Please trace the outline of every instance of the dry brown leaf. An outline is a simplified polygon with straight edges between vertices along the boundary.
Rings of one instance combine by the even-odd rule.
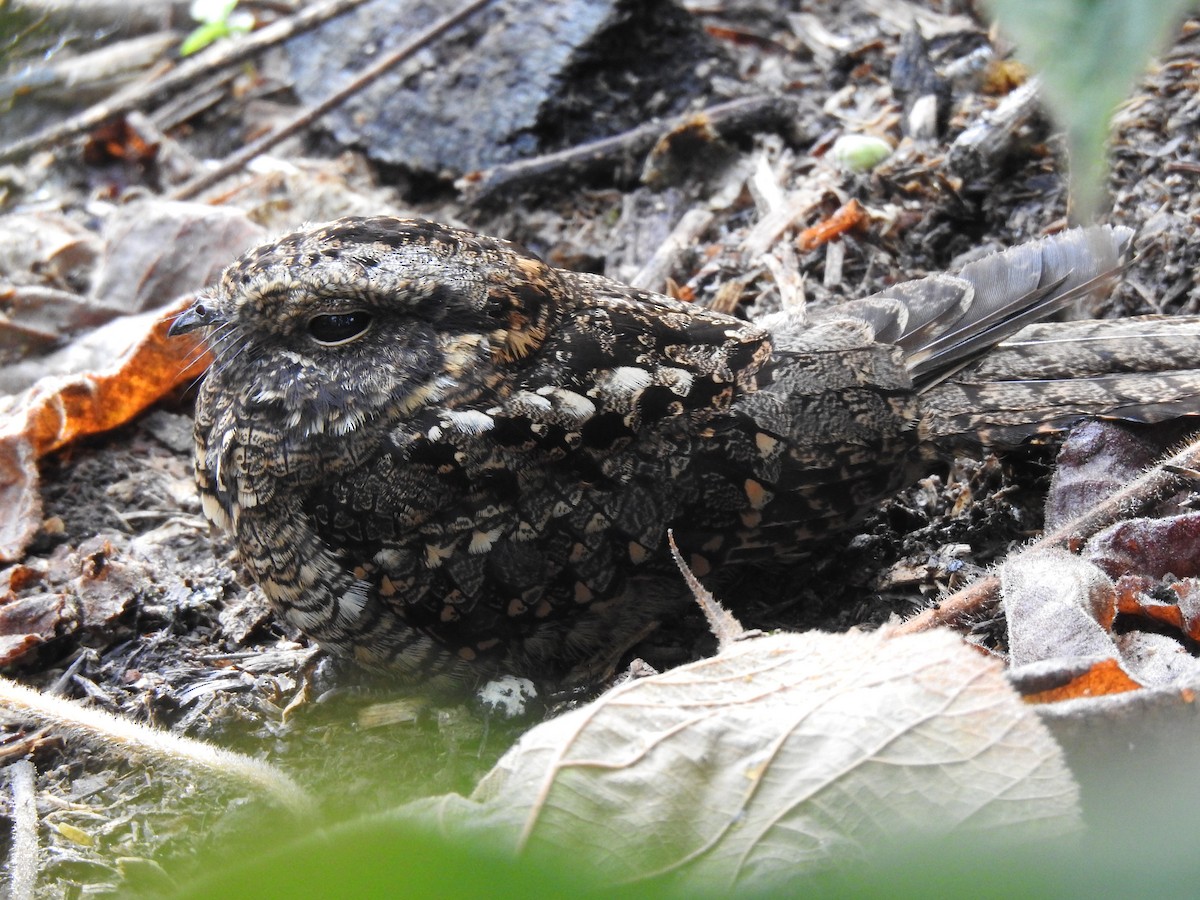
[[[1088,557],[1113,577],[1134,573],[1159,578],[1169,574],[1179,578],[1200,576],[1200,511],[1160,518],[1142,518],[1130,519],[1111,526],[1098,534],[1089,541],[1085,552]]]
[[[1135,478],[1162,455],[1164,449],[1144,429],[1136,430],[1123,423],[1098,420],[1089,420],[1075,427],[1068,433],[1058,454],[1045,506],[1045,528],[1052,530],[1083,514]]]
[[[1077,823],[1077,789],[1054,741],[1006,682],[1000,663],[976,653],[947,631],[897,637],[881,634],[780,634],[735,643],[716,657],[619,686],[591,704],[532,729],[497,765],[469,799],[453,795],[412,804],[404,812],[437,822],[445,831],[481,830],[529,853],[557,856],[587,854],[621,882],[665,875],[706,891],[763,888],[914,839],[965,831],[979,833],[1019,824],[1021,837],[1059,833]]]
[[[8,666],[18,661],[36,647],[53,639],[59,634],[62,623],[72,617],[66,598],[60,593],[42,593],[30,597],[0,602],[0,666]]]
[[[11,213],[0,217],[0,281],[10,285],[27,285],[53,288],[65,291],[78,291],[86,289],[86,276],[102,254],[102,244],[99,238],[65,215],[53,212]]]
[[[196,203],[167,201],[155,199],[124,205],[105,224],[106,251],[99,265],[92,294],[99,303],[130,313],[142,312],[170,297],[214,283],[227,264],[246,249],[262,241],[266,232],[249,219],[240,209]]]

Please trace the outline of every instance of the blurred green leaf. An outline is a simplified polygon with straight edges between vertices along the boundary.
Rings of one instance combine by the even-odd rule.
[[[232,859],[227,856],[209,861],[211,875],[192,882],[176,895],[181,898],[240,897],[300,899],[305,898],[365,897],[444,898],[520,897],[525,898],[583,896],[590,885],[598,893],[601,883],[573,866],[569,877],[565,865],[559,870],[519,863],[481,840],[449,841],[396,817],[376,816],[316,832],[303,839],[265,853],[250,846]]]
[[[228,27],[222,22],[204,23],[189,33],[180,46],[180,55],[185,57],[195,53],[213,43],[219,39],[228,35]]]
[[[1194,0],[987,0],[987,4],[1004,32],[1016,43],[1019,54],[1042,76],[1042,98],[1066,136],[1070,155],[1074,219],[1090,221],[1100,207],[1103,194],[1109,124],[1113,111],[1131,92],[1136,80],[1173,33],[1183,13],[1194,5]]]
[[[476,835],[436,836],[397,816],[382,815],[325,830],[267,853],[245,846],[240,854],[208,860],[209,875],[180,888],[176,898],[254,898],[258,900],[348,897],[451,898],[626,898],[675,897],[690,900],[733,895],[725,886],[686,887],[657,880],[622,885],[600,875],[586,853],[563,854],[553,859],[516,859]],[[784,885],[775,884],[768,890],[738,890],[743,897],[878,898],[901,900],[934,897],[1009,898],[1087,898],[1107,896],[1191,896],[1200,873],[1193,822],[1192,791],[1159,803],[1151,790],[1141,805],[1146,815],[1074,840],[1017,844],[989,835],[957,833],[937,842],[914,840],[819,873],[797,873]],[[1159,775],[1142,773],[1148,783]]]

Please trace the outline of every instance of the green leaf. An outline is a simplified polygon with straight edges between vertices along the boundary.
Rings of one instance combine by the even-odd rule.
[[[216,41],[229,35],[230,31],[226,22],[222,21],[202,24],[191,32],[182,43],[180,49],[180,54],[185,57],[193,54],[203,49]]]
[[[565,864],[557,871],[552,866],[521,863],[483,840],[451,841],[393,816],[376,816],[318,831],[299,841],[262,851],[246,845],[240,854],[211,860],[206,867],[211,874],[181,888],[176,898],[252,897],[257,898],[333,898],[337,897],[472,898],[495,897],[548,898],[600,894],[603,884],[595,874],[572,864],[569,876]],[[264,835],[264,843],[270,845],[270,835]]]
[[[1191,0],[987,0],[987,4],[1004,32],[1015,42],[1019,54],[1041,75],[1043,100],[1066,136],[1070,156],[1074,219],[1082,222],[1092,218],[1102,203],[1106,163],[1105,150],[1113,110],[1130,94],[1137,78],[1173,33],[1183,13],[1194,5]]]

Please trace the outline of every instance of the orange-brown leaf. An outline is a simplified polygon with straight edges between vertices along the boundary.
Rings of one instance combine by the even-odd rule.
[[[1124,672],[1116,659],[1106,659],[1095,663],[1083,672],[1058,687],[1026,695],[1024,698],[1027,703],[1049,703],[1067,700],[1123,693],[1140,689],[1141,685]]]
[[[40,523],[41,508],[35,459],[81,437],[100,433],[126,423],[177,386],[198,376],[208,364],[207,353],[198,354],[194,345],[166,337],[170,320],[189,303],[186,297],[171,307],[127,319],[129,347],[111,366],[66,377],[43,378],[0,415],[0,562],[18,559]]]
[[[833,240],[850,231],[864,227],[869,218],[867,212],[857,200],[851,199],[827,219],[801,232],[797,240],[800,250],[811,250]]]

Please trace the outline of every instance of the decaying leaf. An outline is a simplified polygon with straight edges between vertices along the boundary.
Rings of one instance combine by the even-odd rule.
[[[1081,515],[1135,478],[1164,453],[1165,447],[1144,429],[1135,430],[1124,423],[1088,419],[1068,433],[1058,454],[1045,506],[1045,528],[1052,530]]]
[[[595,702],[531,730],[498,764],[468,799],[453,794],[410,805],[403,812],[436,821],[445,831],[483,830],[532,855],[588,854],[617,880],[634,881],[660,876],[709,890],[766,887],[923,836],[1021,825],[1021,837],[1059,833],[1076,824],[1077,790],[1054,741],[1006,683],[999,662],[980,655],[946,631],[892,638],[886,633],[813,634],[781,634],[738,642],[713,658],[619,686]]]
[[[246,249],[262,240],[266,232],[237,208],[194,203],[154,200],[124,206],[107,221],[105,229],[106,251],[96,274],[93,295],[100,303],[132,313],[142,312],[186,291],[193,291],[215,282],[226,265]]]

